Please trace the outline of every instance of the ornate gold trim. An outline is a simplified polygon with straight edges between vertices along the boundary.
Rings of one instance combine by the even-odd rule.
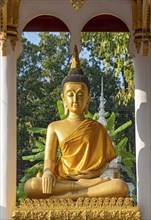
[[[0,7],[0,46],[2,50],[2,55],[5,56],[6,56],[6,46],[7,30],[7,15],[6,17],[7,13],[7,3],[6,1],[2,1]]]
[[[99,220],[97,219],[104,220],[108,219],[117,220],[124,220],[128,219],[139,220],[140,218],[140,212],[137,206],[134,206],[131,198],[109,198],[80,198],[76,201],[69,199],[32,199],[34,200],[28,199],[20,199],[20,206],[16,207],[12,214],[13,219],[18,220],[27,219],[25,220],[30,220],[34,219],[38,220],[42,219],[49,220],[47,219],[60,220],[66,219],[75,220],[80,220],[84,219],[95,220]]]
[[[151,1],[149,0],[147,0],[144,7],[144,14],[143,27],[143,31],[144,35],[143,40],[143,53],[145,57],[146,55],[147,57],[148,53],[149,44],[151,44],[151,34],[150,30],[151,16]]]
[[[86,1],[87,0],[70,0],[70,1],[72,5],[75,9],[76,10],[82,9],[81,8],[84,4]]]
[[[142,0],[131,0],[132,14],[132,27],[134,31],[134,40],[137,52],[138,53],[139,53],[141,46],[142,42],[143,44],[143,55],[146,56],[148,55],[148,50],[151,40],[151,34],[150,30],[151,16],[150,17],[151,9],[151,2],[150,0],[146,0],[145,4],[144,5]]]
[[[6,56],[7,50],[6,42],[8,38],[9,40],[13,50],[15,50],[16,42],[18,39],[18,33],[17,28],[18,28],[19,10],[20,0],[7,0],[5,1],[3,0],[0,5],[1,6],[0,11],[0,46],[2,51],[2,55],[5,56]]]
[[[7,36],[5,32],[1,32],[0,35],[0,46],[2,49],[2,55],[5,56],[6,56],[6,40]]]

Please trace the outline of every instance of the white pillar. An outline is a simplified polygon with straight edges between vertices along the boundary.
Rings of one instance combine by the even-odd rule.
[[[134,61],[135,69],[135,108],[136,120],[135,118],[136,124],[136,156],[137,176],[137,193],[138,205],[140,209],[141,213],[141,220],[150,220],[151,218],[150,204],[151,198],[151,142],[151,50],[147,57],[141,55],[141,53],[135,57]]]
[[[11,219],[11,214],[16,204],[16,72],[17,52],[12,50],[11,46],[9,41],[7,39],[7,56],[3,56],[0,53],[0,219]]]

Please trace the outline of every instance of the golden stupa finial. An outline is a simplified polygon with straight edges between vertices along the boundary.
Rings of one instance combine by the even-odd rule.
[[[75,44],[74,51],[71,65],[71,70],[72,68],[76,68],[80,67],[80,62],[79,58],[78,54],[79,56],[77,47]]]

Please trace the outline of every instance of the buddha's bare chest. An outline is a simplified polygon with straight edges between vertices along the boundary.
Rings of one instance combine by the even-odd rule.
[[[60,142],[64,141],[66,138],[70,136],[73,132],[74,131],[78,128],[81,122],[76,123],[78,122],[70,122],[68,123],[62,123],[56,127],[55,131],[59,141]]]

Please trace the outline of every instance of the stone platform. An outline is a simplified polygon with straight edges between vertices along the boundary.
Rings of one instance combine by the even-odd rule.
[[[20,206],[16,207],[12,214],[13,219],[18,220],[75,220],[111,220],[109,219],[116,220],[140,220],[140,212],[137,206],[134,205],[131,198],[118,198],[112,197],[114,198],[79,198],[78,200],[74,201],[70,199],[20,199]]]

